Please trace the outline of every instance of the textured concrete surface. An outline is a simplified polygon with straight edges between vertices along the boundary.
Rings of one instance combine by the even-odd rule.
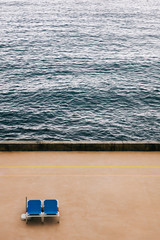
[[[0,152],[0,211],[1,215],[0,222],[0,239],[13,240],[42,240],[50,240],[54,239],[59,240],[81,239],[90,240],[104,239],[115,240],[159,240],[160,230],[160,152]],[[59,199],[61,219],[60,224],[57,224],[49,218],[43,225],[38,218],[27,225],[20,218],[21,214],[25,212],[25,199],[26,195],[30,199],[40,199],[55,198]]]
[[[50,141],[0,141],[0,151],[160,151],[160,142],[156,141],[141,142],[117,141],[111,141],[107,142],[103,141],[90,141],[86,142],[80,141],[54,141],[56,142]]]

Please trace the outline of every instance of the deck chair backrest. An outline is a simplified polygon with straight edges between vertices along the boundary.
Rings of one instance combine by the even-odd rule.
[[[41,214],[41,201],[39,200],[28,200],[28,205],[27,203],[28,207],[27,205],[28,210],[28,214],[31,215],[37,215]]]
[[[54,199],[47,199],[49,200],[45,200],[44,203],[44,213],[48,215],[56,215],[58,212],[58,201]]]

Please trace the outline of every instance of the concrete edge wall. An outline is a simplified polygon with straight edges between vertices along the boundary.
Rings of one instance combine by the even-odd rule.
[[[102,142],[94,141],[87,141],[89,142],[81,141],[29,141],[0,141],[0,151],[160,151],[160,141],[150,142],[149,141],[145,142],[140,142],[118,141],[120,142],[115,141],[111,141],[107,142],[103,141]]]

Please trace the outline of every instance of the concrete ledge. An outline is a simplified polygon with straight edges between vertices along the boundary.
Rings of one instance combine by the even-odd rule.
[[[87,141],[89,142],[81,141],[29,141],[0,141],[0,151],[160,151],[160,141],[150,142],[149,141],[145,142],[133,142],[125,141],[127,142],[119,141],[112,141],[107,142],[103,141],[102,142],[94,141]]]

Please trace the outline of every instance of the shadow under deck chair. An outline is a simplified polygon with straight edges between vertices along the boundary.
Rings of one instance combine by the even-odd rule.
[[[60,220],[59,208],[58,201],[59,200],[53,199],[46,199],[48,200],[44,200],[44,218],[47,217],[56,217],[58,224]]]

